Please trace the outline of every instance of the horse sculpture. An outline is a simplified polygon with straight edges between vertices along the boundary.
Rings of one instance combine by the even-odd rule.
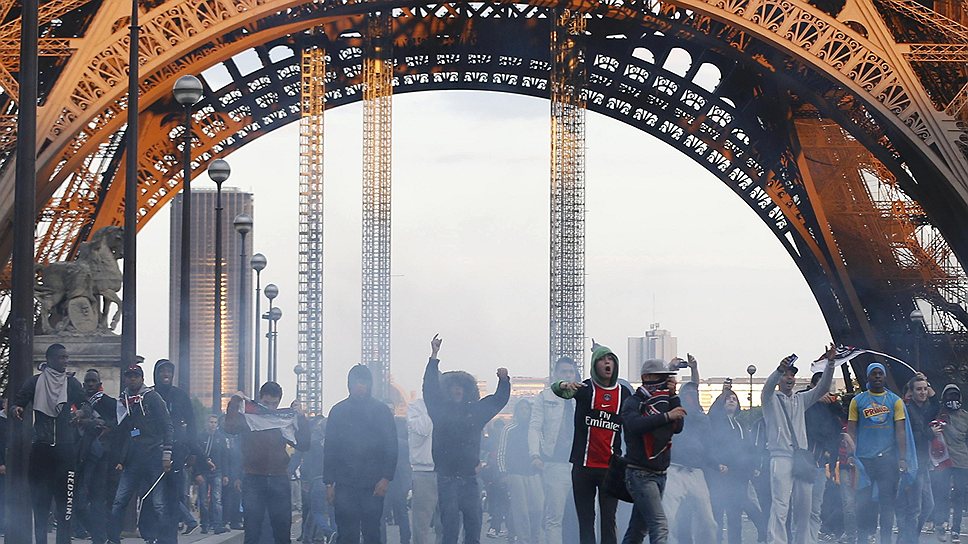
[[[117,293],[122,287],[122,274],[117,261],[123,257],[123,228],[109,225],[97,231],[88,241],[81,244],[76,261],[52,263],[46,266],[38,266],[38,280],[35,285],[35,295],[41,306],[41,324],[45,334],[60,333],[108,333],[115,329],[120,319],[121,300]],[[118,308],[109,324],[108,319],[112,303]]]

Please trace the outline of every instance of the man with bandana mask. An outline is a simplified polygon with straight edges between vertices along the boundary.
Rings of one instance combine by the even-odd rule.
[[[71,537],[71,520],[73,513],[73,489],[75,485],[76,434],[72,426],[72,406],[79,406],[86,401],[80,382],[65,370],[70,356],[62,344],[53,344],[46,349],[45,363],[41,365],[41,373],[28,379],[14,398],[13,415],[22,421],[26,405],[33,403],[34,416],[33,435],[28,472],[33,506],[35,538],[36,544],[47,544],[47,524],[52,501],[56,504],[57,544],[69,544]]]
[[[899,483],[899,476],[906,474],[909,468],[915,472],[917,468],[916,458],[912,461],[908,455],[910,428],[902,398],[886,389],[886,370],[883,364],[873,361],[866,369],[868,389],[853,398],[849,406],[847,432],[854,446],[854,462],[860,474],[866,474],[867,479],[857,482],[858,540],[865,536],[872,541],[879,521],[881,542],[891,542],[895,505]]]
[[[935,522],[943,522],[943,525],[936,527],[936,533],[942,542],[945,536],[949,513],[953,508],[953,517],[950,526],[951,542],[956,543],[960,542],[961,519],[964,512],[966,490],[968,490],[968,413],[963,408],[961,391],[957,385],[949,384],[944,387],[942,394],[942,405],[938,420],[945,422],[942,431],[952,466],[947,469],[936,473],[947,485],[941,486],[955,491],[948,500],[948,493],[941,493],[936,497]]]
[[[665,487],[666,473],[670,465],[673,435],[682,431],[686,412],[681,406],[675,390],[675,381],[669,378],[675,374],[662,360],[651,359],[644,362],[641,368],[642,385],[623,403],[621,411],[628,461],[625,478],[626,486],[634,501],[633,511],[623,544],[641,544],[647,532],[650,544],[665,544],[668,539],[668,522],[663,509],[662,496]]]

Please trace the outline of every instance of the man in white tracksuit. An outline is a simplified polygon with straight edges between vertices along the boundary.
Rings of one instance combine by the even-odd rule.
[[[423,399],[419,399],[409,404],[407,414],[410,463],[412,467],[412,532],[413,544],[433,544],[440,541],[440,532],[434,537],[435,522],[434,517],[438,501],[437,484],[432,455],[432,439],[433,425]]]
[[[543,526],[544,544],[562,544],[562,523],[568,498],[572,491],[570,455],[574,433],[574,404],[555,395],[549,387],[536,396],[533,403],[528,435],[528,444],[533,466],[542,471],[542,484],[544,496]],[[577,380],[577,366],[573,360],[567,357],[563,357],[555,362],[553,382],[561,381],[572,382]]]
[[[805,411],[828,392],[831,385],[836,347],[831,345],[826,354],[827,362],[819,381],[814,388],[794,394],[793,390],[797,369],[792,363],[796,357],[792,355],[784,358],[766,381],[762,393],[763,414],[767,433],[767,448],[770,454],[770,467],[772,502],[768,527],[768,544],[788,544],[786,526],[788,515],[792,512],[792,525],[795,544],[807,544],[813,541],[809,534],[813,481],[796,480],[793,476],[794,450],[794,439],[790,431],[791,425],[796,437],[796,443],[799,448],[807,448],[805,421]],[[786,423],[789,416],[790,424]]]

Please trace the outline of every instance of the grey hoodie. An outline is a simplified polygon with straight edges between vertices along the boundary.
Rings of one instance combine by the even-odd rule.
[[[772,456],[792,456],[794,448],[792,436],[781,406],[781,402],[789,416],[796,435],[797,446],[805,450],[808,446],[805,424],[805,411],[829,391],[832,381],[834,365],[827,363],[817,387],[788,396],[777,391],[777,386],[782,376],[778,370],[774,370],[765,382],[762,394],[763,415],[767,433],[767,448]]]

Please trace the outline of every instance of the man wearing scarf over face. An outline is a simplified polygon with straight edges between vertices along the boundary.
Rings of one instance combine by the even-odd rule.
[[[46,362],[41,365],[41,373],[27,380],[15,397],[13,411],[15,417],[22,420],[24,411],[28,404],[33,403],[34,416],[33,437],[28,471],[33,506],[35,537],[36,544],[47,544],[47,525],[51,502],[55,501],[57,513],[57,544],[69,544],[71,537],[71,520],[73,512],[73,489],[75,485],[75,470],[76,448],[75,432],[71,424],[71,405],[77,406],[86,401],[80,382],[65,370],[69,359],[66,348],[60,344],[52,344],[46,351]]]

